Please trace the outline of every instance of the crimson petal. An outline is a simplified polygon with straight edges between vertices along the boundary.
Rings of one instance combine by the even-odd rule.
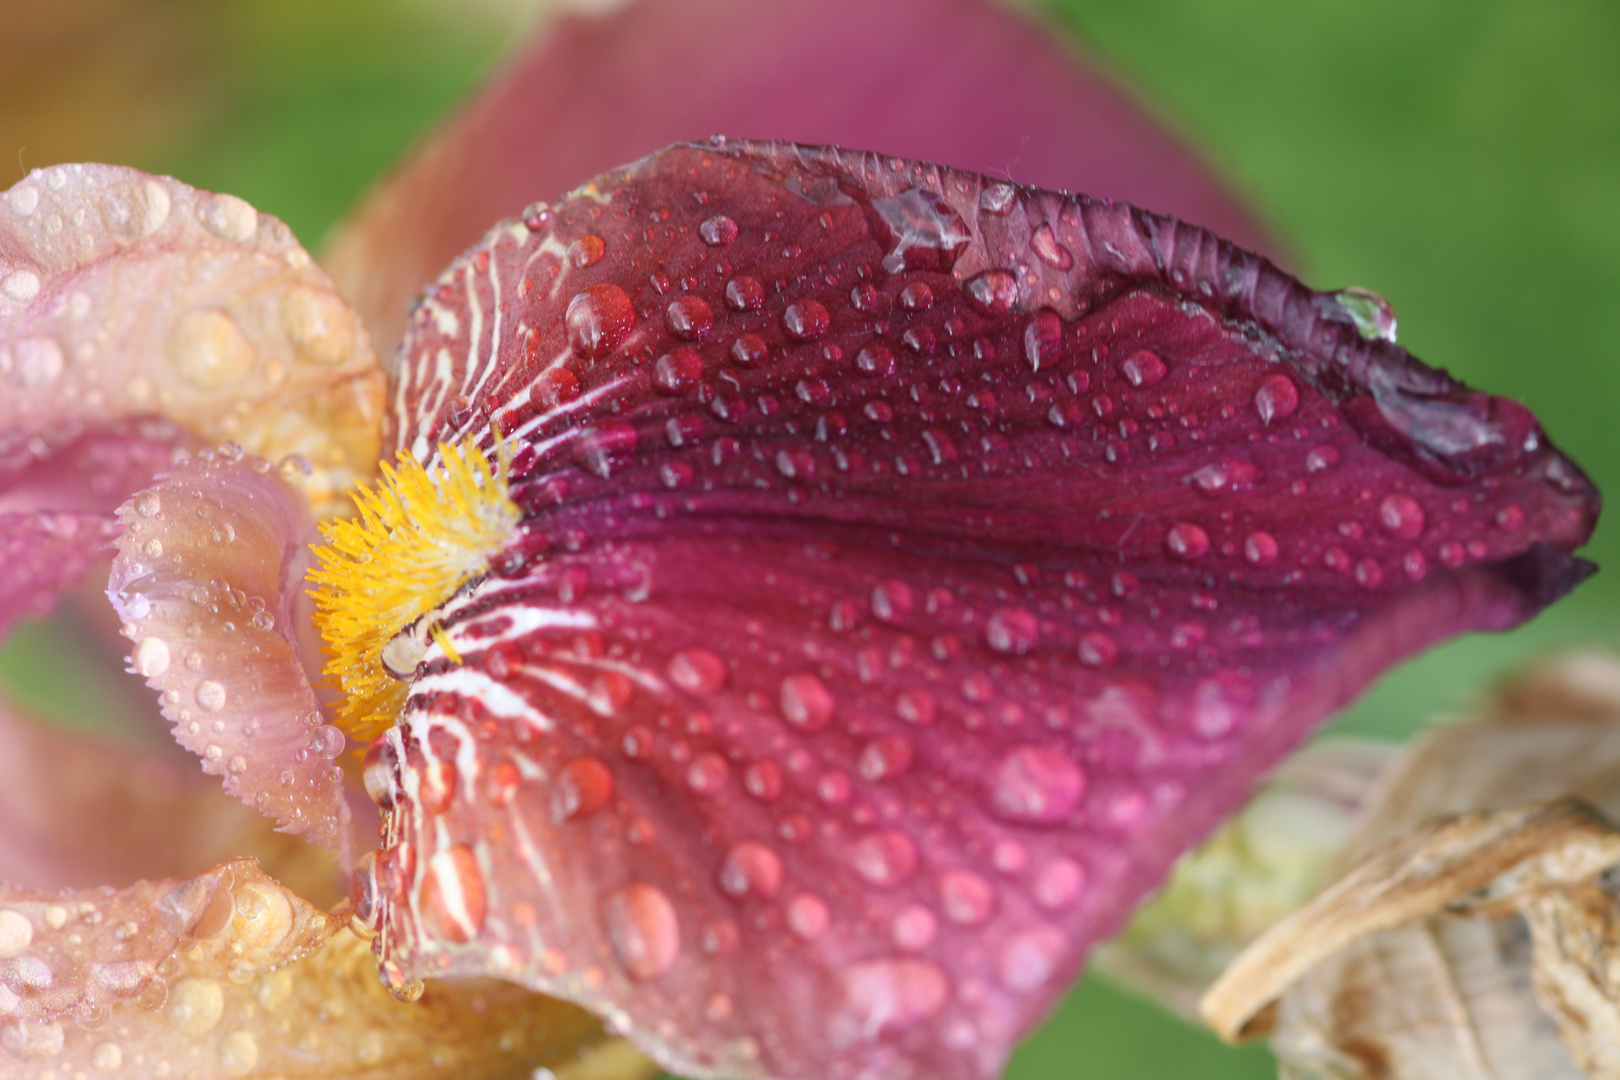
[[[494,230],[415,309],[394,406],[395,443],[429,459],[439,441],[514,442],[514,496],[528,518],[489,578],[452,598],[441,613],[454,656],[431,644],[400,725],[371,750],[367,785],[386,810],[387,844],[359,880],[361,911],[381,924],[380,952],[408,972],[500,975],[595,1007],[676,1070],[751,1077],[988,1076],[1176,855],[1234,807],[1268,766],[1386,665],[1452,633],[1512,627],[1582,580],[1598,495],[1520,405],[1469,390],[1395,346],[1364,300],[1317,293],[1205,231],[1126,206],[1038,191],[933,166],[832,149],[721,141],[669,149]]]
[[[333,276],[364,317],[384,357],[391,357],[404,329],[404,305],[447,261],[474,241],[490,221],[517,213],[535,199],[557,199],[581,181],[668,143],[721,131],[853,146],[882,146],[906,155],[1049,187],[1086,191],[1194,219],[1256,250],[1269,250],[1264,231],[1194,153],[1050,30],[998,0],[821,0],[816,4],[762,3],[757,0],[640,0],[604,14],[571,13],[548,26],[470,103],[367,199],[328,253]]]

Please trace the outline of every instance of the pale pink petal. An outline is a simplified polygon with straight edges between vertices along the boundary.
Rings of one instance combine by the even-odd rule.
[[[281,223],[233,197],[197,191],[175,180],[110,165],[65,165],[36,171],[0,195],[0,507],[0,542],[9,557],[0,573],[0,633],[19,616],[48,609],[57,591],[83,572],[112,529],[111,510],[164,465],[171,447],[232,440],[273,458],[299,453],[313,464],[310,498],[331,507],[345,483],[375,467],[381,380],[365,331]]]
[[[326,723],[302,664],[295,610],[316,529],[302,493],[283,480],[265,459],[205,451],[181,464],[119,509],[122,532],[108,590],[132,643],[131,669],[161,694],[162,709],[180,744],[202,757],[204,771],[225,777],[225,790],[277,819],[285,828],[346,851],[348,814],[338,757],[346,744],[342,732]]]
[[[429,985],[414,1004],[400,1004],[381,988],[365,942],[343,928],[343,917],[320,912],[242,858],[189,879],[141,882],[122,890],[46,893],[0,889],[0,1076],[26,1080],[79,1076],[188,1077],[198,1080],[337,1080],[420,1080],[448,1076],[528,1077],[551,1067],[563,1075],[605,1039],[600,1023],[580,1010],[506,984],[481,981]],[[645,1065],[618,1053],[616,1077],[647,1076]]]
[[[315,846],[274,831],[268,819],[224,795],[219,785],[173,751],[159,752],[106,738],[82,735],[8,711],[0,711],[0,884],[39,890],[126,885],[144,876],[189,877],[233,856],[252,855],[303,896],[331,901],[341,895],[336,865]]]
[[[1051,29],[994,0],[822,0],[813,4],[751,0],[642,0],[606,15],[569,15],[544,28],[471,103],[365,202],[327,259],[342,289],[364,316],[386,361],[403,334],[406,304],[453,256],[475,241],[492,222],[539,200],[555,200],[589,178],[669,143],[719,134],[837,144],[941,163],[1034,185],[1124,200],[1201,224],[1254,250],[1273,250],[1264,232],[1199,159]]]

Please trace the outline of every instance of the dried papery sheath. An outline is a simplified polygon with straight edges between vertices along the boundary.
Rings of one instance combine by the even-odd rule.
[[[1620,987],[1612,974],[1620,946],[1611,876],[1620,859],[1620,835],[1594,805],[1612,810],[1620,797],[1620,711],[1611,693],[1620,668],[1611,657],[1580,653],[1541,664],[1506,687],[1478,721],[1439,729],[1412,750],[1391,777],[1348,850],[1365,854],[1348,874],[1242,954],[1202,1003],[1205,1017],[1225,1036],[1269,1032],[1285,1075],[1408,1080],[1463,1076],[1553,1079],[1620,1076]]]

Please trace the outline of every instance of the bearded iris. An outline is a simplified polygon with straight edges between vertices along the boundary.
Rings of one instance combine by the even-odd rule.
[[[499,225],[422,297],[393,381],[388,440],[439,473],[439,446],[494,448],[512,438],[512,500],[525,519],[481,574],[426,599],[407,719],[367,754],[367,787],[387,812],[383,854],[363,862],[354,900],[394,989],[410,997],[422,976],[490,973],[585,1000],[681,1067],[784,1075],[931,1068],[989,1072],[1144,884],[1308,724],[1399,653],[1463,627],[1510,625],[1582,576],[1570,556],[1596,511],[1589,487],[1523,411],[1415,366],[1357,302],[1305,291],[1259,260],[1167,220],[887,158],[718,141],[671,151]],[[108,275],[178,244],[200,263],[292,278],[238,283],[124,345],[205,391],[264,376],[267,409],[197,405],[193,429],[312,461],[309,497],[236,449],[191,456],[126,504],[113,587],[139,672],[155,682],[175,730],[234,791],[291,826],[343,841],[338,735],[300,678],[297,599],[309,516],[357,466],[331,446],[383,415],[348,314],[274,227],[238,204],[113,169],[41,173],[7,196],[22,218],[95,209],[113,240]],[[265,1032],[215,1028],[230,1010],[216,968],[159,971],[181,938],[243,948],[217,962],[255,987],[270,964],[316,947],[333,924],[239,868],[131,902],[133,912],[173,912],[171,938],[133,934],[157,952],[84,955],[84,981],[52,978],[63,1004],[26,982],[14,1042],[41,1059],[68,1052],[60,1010],[111,1008],[161,985],[171,1028],[208,1038],[221,1068],[256,1067]],[[118,292],[58,284],[92,263],[10,267],[27,321],[12,347],[51,394],[73,376],[42,343],[75,333],[60,317]],[[60,947],[49,910],[19,907],[18,957]],[[177,430],[149,426],[130,445],[186,441]],[[1510,505],[1521,518],[1505,535],[1480,525]],[[1338,467],[1313,493],[1304,476]]]

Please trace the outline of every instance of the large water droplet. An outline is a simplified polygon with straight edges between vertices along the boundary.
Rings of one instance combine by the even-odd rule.
[[[914,759],[915,749],[911,741],[903,736],[891,734],[877,737],[866,744],[861,753],[857,765],[857,771],[865,779],[875,781],[893,778],[905,772]]]
[[[698,296],[688,295],[677,299],[668,305],[666,316],[671,333],[678,338],[695,341],[707,338],[712,331],[714,322],[713,313],[709,304]]]
[[[1057,313],[1049,309],[1043,309],[1034,314],[1025,324],[1023,335],[1023,350],[1025,359],[1032,371],[1038,372],[1044,367],[1050,368],[1060,357],[1062,346],[1062,322]]]
[[[573,296],[566,310],[565,321],[570,345],[577,354],[590,359],[601,358],[620,346],[631,335],[636,321],[632,303],[627,293],[619,286],[609,283],[598,283]]]
[[[210,711],[219,711],[225,706],[227,699],[227,692],[223,685],[211,680],[204,680],[198,684],[195,690],[195,696],[198,703],[204,708]]]
[[[1012,271],[1002,268],[991,268],[969,277],[963,284],[963,290],[970,304],[984,314],[996,316],[1003,315],[1013,310],[1018,300],[1018,278]]]
[[[1200,558],[1209,551],[1210,542],[1207,532],[1200,526],[1188,523],[1177,523],[1167,531],[1165,543],[1168,551],[1176,557],[1189,560]]]
[[[1395,342],[1397,335],[1397,319],[1392,307],[1386,299],[1374,291],[1360,287],[1349,287],[1332,295],[1344,312],[1350,317],[1361,337],[1368,340]]]
[[[681,949],[679,926],[674,906],[663,891],[649,883],[635,882],[608,895],[602,905],[609,941],[618,960],[632,978],[645,981],[663,974],[675,964]]]
[[[730,218],[723,215],[717,215],[704,220],[699,227],[699,233],[704,242],[711,246],[725,246],[736,240],[739,231],[737,224]]]
[[[170,359],[181,378],[201,388],[216,389],[237,381],[248,373],[256,361],[257,352],[234,318],[226,312],[213,309],[198,309],[190,312],[178,321],[171,335],[169,346]]]
[[[1288,376],[1280,374],[1268,377],[1255,392],[1254,403],[1262,422],[1266,424],[1291,416],[1298,408],[1299,398],[1296,386]]]
[[[757,841],[743,840],[732,846],[720,868],[717,881],[721,891],[735,898],[753,897],[768,899],[776,894],[781,884],[783,873],[782,859],[769,847]]]
[[[1016,654],[1028,653],[1036,647],[1040,640],[1039,622],[1031,612],[1015,608],[999,608],[993,612],[987,621],[985,634],[988,647],[998,652]]]
[[[1064,959],[1067,943],[1064,934],[1052,927],[1038,926],[1019,933],[1005,943],[999,958],[999,972],[1002,983],[1010,989],[1022,992],[1032,992],[1047,984],[1057,972]]]
[[[18,341],[12,349],[11,373],[14,381],[23,389],[37,389],[50,385],[61,375],[65,367],[66,359],[60,346],[54,338],[43,336],[31,336]]]
[[[795,896],[786,906],[786,917],[789,928],[797,935],[807,940],[813,940],[821,936],[830,925],[830,911],[826,902],[819,897],[806,893]]]
[[[830,327],[830,315],[825,306],[818,301],[806,299],[789,305],[782,313],[782,325],[788,337],[796,341],[812,341],[824,335]]]
[[[973,237],[961,217],[939,194],[925,188],[912,188],[891,197],[873,199],[872,206],[889,231],[887,252],[882,261],[883,269],[892,274],[910,270],[949,271]]]
[[[1059,270],[1070,270],[1075,263],[1070,251],[1060,243],[1049,223],[1043,223],[1035,229],[1031,236],[1030,245],[1040,259],[1047,264]]]
[[[1137,387],[1153,386],[1163,380],[1167,373],[1167,365],[1154,353],[1144,349],[1131,354],[1121,365],[1121,372],[1128,382]]]
[[[1068,757],[1051,748],[1029,745],[1014,749],[1004,756],[994,769],[991,779],[991,803],[997,814],[1008,820],[1026,824],[1051,825],[1065,820],[1077,806],[1085,788],[1085,778],[1080,770]]]
[[[1381,501],[1378,511],[1379,524],[1387,531],[1403,539],[1412,540],[1422,536],[1426,520],[1424,511],[1420,503],[1410,495],[1395,493],[1387,496]]]
[[[842,1006],[834,1021],[836,1038],[872,1041],[887,1033],[905,1030],[936,1015],[948,1000],[950,988],[949,980],[941,968],[931,961],[915,958],[897,958],[865,961],[847,966],[840,974],[844,995]]]
[[[785,677],[781,684],[779,704],[784,718],[792,725],[806,731],[816,731],[826,726],[833,714],[835,702],[832,694],[817,676],[807,673],[799,673]]]
[[[897,887],[909,879],[916,868],[918,855],[915,843],[905,834],[891,829],[865,835],[851,847],[851,865],[863,879],[875,886],[885,888]]]
[[[559,823],[588,817],[598,812],[608,804],[614,792],[614,780],[612,772],[605,763],[595,757],[583,757],[571,761],[560,770],[552,792],[551,809],[553,820]]]

